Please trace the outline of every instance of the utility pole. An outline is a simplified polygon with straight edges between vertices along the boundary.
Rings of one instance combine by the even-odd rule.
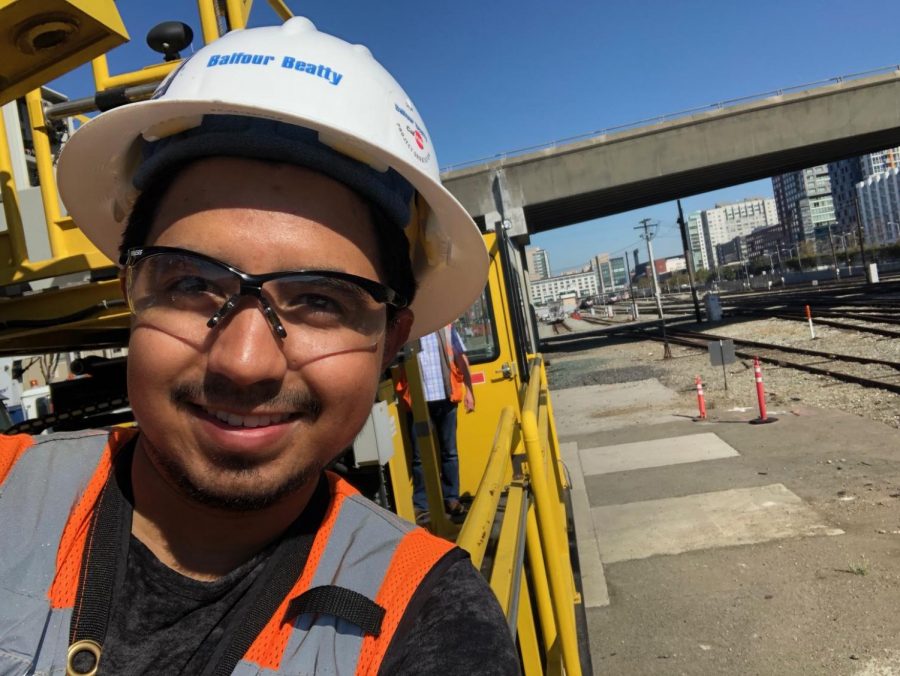
[[[683,215],[682,206],[679,198],[677,201],[678,213],[678,221],[680,229],[690,286],[695,312],[695,317],[698,324],[701,323],[702,319],[699,302],[694,279],[694,262],[686,225]]]
[[[633,317],[634,321],[637,321],[639,317],[639,312],[636,297],[634,291],[629,254],[627,250],[625,251],[626,263],[626,271],[628,279],[631,300],[633,312]]]
[[[671,349],[667,339],[666,324],[661,299],[659,286],[652,247],[652,239],[655,235],[655,223],[653,233],[650,232],[651,219],[645,218],[640,221],[641,225],[634,228],[636,230],[643,230],[642,238],[646,240],[649,260],[649,265],[652,272],[652,278],[658,313],[661,322],[662,334],[664,342],[664,359],[668,359],[672,358]]]

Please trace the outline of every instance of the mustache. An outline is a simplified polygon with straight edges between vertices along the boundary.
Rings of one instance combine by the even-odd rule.
[[[208,373],[202,381],[179,383],[171,390],[170,397],[175,404],[196,404],[200,402],[211,408],[250,410],[258,407],[304,414],[316,419],[322,411],[322,401],[308,390],[295,388],[284,390],[279,382],[262,382],[240,386],[223,377]]]

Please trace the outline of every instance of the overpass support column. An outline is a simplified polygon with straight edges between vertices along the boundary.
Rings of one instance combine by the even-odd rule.
[[[521,306],[514,311],[521,312],[526,349],[531,353],[538,353],[538,334],[537,323],[532,301],[529,281],[525,261],[524,248],[530,241],[524,209],[516,204],[522,204],[521,194],[517,200],[507,181],[503,168],[494,171],[491,183],[491,190],[496,211],[485,216],[487,228],[497,230],[502,228],[506,236],[497,239],[502,247],[507,240],[509,244],[508,258],[511,269],[505,272],[513,277],[510,281],[517,289],[518,299],[510,297],[510,303],[518,302]]]

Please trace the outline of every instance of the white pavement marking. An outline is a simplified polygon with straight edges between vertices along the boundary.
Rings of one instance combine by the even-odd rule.
[[[713,433],[701,433],[649,441],[635,442],[578,450],[584,475],[596,475],[631,470],[695,462],[714,459],[740,456],[737,451]]]
[[[610,601],[596,536],[594,532],[589,503],[576,442],[560,443],[561,457],[567,469],[571,485],[571,498],[579,564],[581,570],[583,601],[586,608],[608,606]]]
[[[781,483],[767,486],[737,489],[679,497],[592,508],[591,512],[602,562],[607,563],[645,558],[662,554],[676,554],[688,551],[762,542],[789,537],[843,534],[842,530],[824,525],[820,516]]]

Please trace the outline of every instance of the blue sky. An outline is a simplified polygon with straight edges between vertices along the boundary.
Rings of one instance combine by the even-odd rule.
[[[505,0],[430,3],[362,0],[285,0],[294,12],[309,17],[320,29],[366,45],[407,90],[427,122],[442,168],[694,107],[900,63],[900,3],[869,0],[637,0],[632,2]],[[548,250],[554,272],[582,264],[594,253],[628,251],[640,243],[633,229],[644,216],[661,221],[655,247],[657,256],[679,253],[680,247],[673,202],[572,226],[533,237],[531,242]],[[112,74],[160,60],[143,42],[147,29],[162,20],[183,20],[200,33],[194,0],[120,0],[117,4],[133,40],[109,54]],[[757,182],[683,199],[686,213],[745,196],[772,195],[770,181]],[[88,69],[61,78],[51,85],[74,98],[93,93]],[[264,0],[257,0],[251,20],[258,24],[276,23],[277,18]]]

